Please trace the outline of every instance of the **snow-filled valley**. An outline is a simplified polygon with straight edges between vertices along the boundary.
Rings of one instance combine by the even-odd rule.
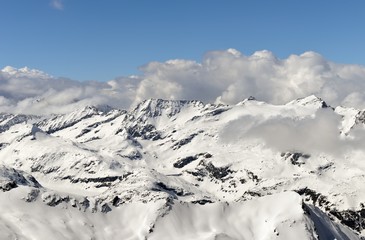
[[[0,239],[51,239],[96,239],[319,239],[360,239],[365,237],[365,128],[365,111],[351,108],[329,106],[320,98],[311,96],[281,105],[274,105],[259,101],[251,97],[235,105],[207,104],[197,101],[184,101],[153,99],[143,101],[130,111],[116,109],[106,106],[91,106],[63,115],[40,116],[5,113],[0,114],[0,220]]]

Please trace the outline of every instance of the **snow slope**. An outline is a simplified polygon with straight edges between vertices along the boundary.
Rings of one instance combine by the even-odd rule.
[[[292,192],[278,194],[240,203],[215,203],[203,205],[179,202],[167,204],[163,201],[148,203],[130,203],[116,208],[107,214],[99,212],[80,211],[65,204],[52,207],[44,205],[41,201],[27,202],[19,199],[28,190],[20,188],[0,195],[1,214],[0,229],[0,239],[7,239],[61,239],[160,239],[200,239],[204,240],[213,239],[318,239],[313,227],[321,230],[322,236],[335,237],[339,239],[358,239],[358,236],[348,229],[328,220],[326,216],[316,216],[315,222],[305,214],[301,206],[301,199],[299,195]],[[326,237],[321,239],[331,239]]]
[[[363,111],[329,106],[320,98],[310,96],[284,105],[273,105],[250,98],[234,106],[207,104],[197,101],[174,101],[155,99],[143,101],[130,111],[114,109],[107,106],[91,106],[64,115],[36,116],[0,114],[0,156],[2,167],[0,171],[0,194],[2,209],[0,225],[1,238],[42,239],[53,233],[56,239],[291,239],[295,236],[305,239],[323,239],[335,237],[339,239],[358,239],[364,234],[365,198],[365,181]]]

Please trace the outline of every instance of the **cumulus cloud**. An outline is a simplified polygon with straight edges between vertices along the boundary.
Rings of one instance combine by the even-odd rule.
[[[134,86],[129,82],[137,83],[133,77],[120,78],[118,81],[102,82],[80,82],[62,78],[55,78],[41,71],[25,68],[17,69],[10,67],[5,67],[0,73],[0,112],[8,112],[43,115],[41,114],[64,113],[89,105],[109,105],[120,108],[129,108],[134,94]]]
[[[62,0],[52,0],[50,3],[53,8],[59,10],[63,10],[64,7],[63,2]]]
[[[107,82],[82,82],[52,77],[40,71],[26,68],[18,69],[7,67],[0,71],[0,111],[7,111],[31,113],[48,113],[69,111],[86,104],[108,104],[115,107],[126,108],[148,98],[181,99],[194,99],[206,102],[217,102],[227,104],[234,104],[250,96],[254,96],[260,100],[275,104],[283,104],[295,99],[313,94],[322,98],[332,106],[342,105],[365,109],[365,66],[338,64],[327,60],[317,53],[313,52],[306,52],[300,55],[292,55],[284,59],[279,59],[272,53],[268,51],[259,51],[247,56],[234,49],[229,49],[225,51],[212,51],[205,54],[200,62],[188,60],[171,60],[164,62],[150,62],[140,68],[142,74],[137,76],[119,77]]]
[[[234,104],[251,95],[261,100],[276,104],[282,104],[294,99],[307,96],[313,94],[321,97],[331,104],[336,106],[341,104],[361,108],[365,107],[363,100],[365,87],[365,66],[336,64],[325,59],[319,54],[312,52],[307,52],[300,55],[292,55],[285,59],[279,59],[268,51],[259,51],[250,56],[245,56],[236,50],[230,49],[226,51],[213,51],[206,54],[200,63],[186,60],[175,60],[162,63],[158,62],[152,62],[141,68],[144,74],[136,92],[136,101],[147,98],[197,99],[207,102],[219,102],[227,104]]]

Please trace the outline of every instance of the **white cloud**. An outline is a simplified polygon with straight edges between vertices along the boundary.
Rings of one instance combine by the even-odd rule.
[[[60,78],[55,78],[40,71],[36,70],[32,70],[27,68],[17,69],[7,67],[0,71],[0,112],[9,112],[33,114],[40,114],[63,113],[71,111],[89,105],[102,105],[107,104],[115,107],[128,108],[131,103],[134,93],[133,86],[134,78],[121,78],[117,81],[105,82],[81,82]]]
[[[255,139],[258,143],[262,143],[267,147],[283,153],[288,152],[298,152],[308,154],[318,154],[325,153],[334,156],[342,156],[352,150],[361,151],[365,148],[365,132],[362,126],[357,127],[351,131],[350,135],[345,137],[340,135],[341,117],[329,108],[321,108],[316,111],[314,116],[310,115],[303,118],[298,118],[296,114],[285,116],[278,116],[270,118],[266,118],[260,115],[254,116],[243,116],[229,123],[220,133],[220,138],[223,143],[230,143]]]
[[[182,99],[197,99],[210,102],[215,101],[230,104],[234,104],[251,95],[259,99],[276,104],[281,104],[300,97],[305,97],[312,94],[318,95],[333,105],[343,104],[352,105],[356,107],[365,108],[364,104],[359,100],[364,96],[361,90],[365,90],[365,66],[338,64],[328,61],[318,54],[313,52],[307,52],[300,55],[292,55],[285,59],[278,59],[270,51],[259,51],[250,56],[246,56],[235,50],[207,52],[201,63],[182,60],[178,60],[161,63],[151,62],[141,69],[144,73],[137,89],[137,100],[153,97],[169,98]],[[355,92],[360,93],[350,99],[344,100]]]
[[[255,96],[257,99],[276,104],[282,104],[298,98],[314,94],[322,98],[333,107],[341,104],[358,108],[365,108],[365,66],[337,64],[327,60],[317,53],[307,52],[300,55],[292,55],[285,59],[279,59],[268,51],[259,51],[247,56],[233,49],[224,51],[214,51],[206,53],[201,62],[186,60],[172,60],[164,62],[151,62],[140,68],[142,74],[138,76],[120,77],[108,82],[80,82],[67,79],[54,78],[40,71],[26,68],[18,69],[7,67],[0,71],[0,111],[8,111],[32,113],[38,113],[65,112],[85,104],[109,104],[115,107],[126,108],[142,100],[150,98],[181,99],[195,99],[207,102],[219,102],[229,104],[234,104],[250,96]]]
[[[313,118],[311,117],[295,120],[291,118],[286,118],[278,117],[258,124],[247,131],[246,136],[263,139],[267,145],[283,152],[300,152],[305,153],[326,152],[330,154],[337,154],[345,150],[345,145],[347,148],[347,140],[341,140],[339,134],[339,127],[341,118],[330,109],[320,109]]]
[[[50,3],[53,8],[59,10],[63,10],[64,7],[63,2],[62,0],[52,0],[51,3]]]

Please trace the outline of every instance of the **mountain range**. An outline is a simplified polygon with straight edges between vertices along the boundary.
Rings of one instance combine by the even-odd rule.
[[[255,239],[365,239],[365,149],[365,111],[352,108],[330,106],[320,98],[313,95],[281,105],[273,105],[250,97],[234,105],[213,104],[196,101],[151,99],[143,101],[130,110],[121,110],[106,106],[89,106],[66,114],[50,115],[33,115],[0,113],[0,220],[0,239],[104,239],[214,239],[218,240]]]

